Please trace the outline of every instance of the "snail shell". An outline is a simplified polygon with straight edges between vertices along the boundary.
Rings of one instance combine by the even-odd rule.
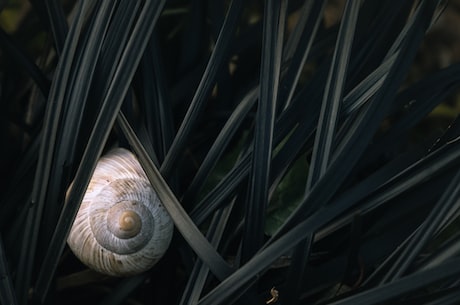
[[[114,276],[128,276],[140,273],[149,269],[161,258],[166,251],[172,238],[173,224],[171,219],[149,182],[147,177],[135,156],[129,150],[118,148],[111,151],[99,160],[84,197],[67,241],[72,251],[84,264],[98,272]]]

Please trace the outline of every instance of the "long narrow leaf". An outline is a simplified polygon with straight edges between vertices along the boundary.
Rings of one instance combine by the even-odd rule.
[[[205,103],[205,99],[210,92],[214,84],[213,80],[218,72],[227,56],[227,49],[235,30],[242,6],[242,0],[233,0],[230,7],[218,38],[214,49],[198,88],[194,96],[186,115],[166,156],[161,168],[161,172],[169,176],[177,159],[180,155],[187,139],[188,135],[190,134],[198,116],[201,112]]]
[[[18,276],[16,279],[19,304],[25,304],[26,299],[34,265],[34,255],[36,248],[41,218],[45,202],[46,191],[52,164],[55,141],[58,131],[57,129],[63,108],[63,92],[59,90],[60,85],[54,83],[50,93],[49,100],[52,101],[47,109],[43,128],[45,136],[43,137],[40,149],[34,185],[31,196],[31,201],[32,205],[29,210],[25,230],[25,237],[23,241],[21,256],[19,259],[18,270]],[[67,42],[64,48],[62,59],[56,81],[61,84],[65,84],[70,74],[70,66],[65,64],[65,60],[71,60],[75,53],[77,40],[72,40]],[[76,35],[81,31],[82,25],[81,21],[78,17],[72,26],[70,31]],[[86,9],[85,4],[79,7],[77,15],[82,14]]]
[[[62,212],[57,225],[56,230],[51,240],[49,250],[42,265],[41,270],[38,276],[36,291],[36,296],[42,303],[48,292],[52,278],[56,270],[58,257],[60,256],[66,243],[67,237],[89,181],[89,179],[95,167],[98,158],[101,154],[103,148],[99,143],[105,143],[116,117],[134,74],[135,68],[140,61],[142,52],[146,46],[156,21],[165,2],[158,2],[147,1],[141,11],[136,25],[133,30],[132,35],[123,53],[123,55],[112,80],[110,88],[104,101],[99,117],[96,123],[81,162],[82,165],[77,172],[73,187],[70,191],[67,202]],[[144,37],[144,39],[138,39],[138,37]]]
[[[5,251],[2,239],[0,235],[0,302],[3,304],[8,304],[15,305],[19,303],[17,303],[16,294],[14,290],[12,281],[8,266],[8,263],[6,258]]]
[[[118,122],[123,128],[127,137],[138,156],[140,162],[143,166],[146,173],[159,198],[163,203],[181,234],[188,243],[213,272],[215,276],[221,279],[225,278],[231,273],[231,269],[228,265],[209,243],[194,224],[180,204],[162,176],[149,157],[122,114],[120,114]]]

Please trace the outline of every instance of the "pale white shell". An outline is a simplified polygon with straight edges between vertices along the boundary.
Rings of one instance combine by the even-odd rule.
[[[99,160],[79,210],[67,241],[72,251],[85,265],[99,272],[114,276],[128,276],[140,273],[149,269],[161,258],[166,251],[172,238],[173,228],[172,220],[155,193],[137,159],[129,150],[118,148],[111,151]]]

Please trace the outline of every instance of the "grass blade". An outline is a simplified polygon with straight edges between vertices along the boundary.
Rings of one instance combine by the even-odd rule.
[[[161,167],[161,171],[167,178],[171,173],[174,165],[183,150],[184,145],[196,122],[197,117],[202,111],[205,104],[205,99],[211,91],[214,84],[214,80],[228,54],[227,49],[236,28],[237,22],[241,11],[243,0],[233,0],[219,34],[215,47],[202,78],[187,112],[178,131]]]
[[[379,304],[393,300],[395,297],[399,297],[403,294],[408,294],[421,288],[432,285],[442,280],[451,278],[458,275],[460,272],[460,261],[457,259],[453,259],[437,267],[412,275],[403,278],[395,282],[375,288],[340,301],[335,302],[330,304],[337,305],[346,305],[350,304],[357,305],[364,305]]]
[[[123,51],[123,55],[111,82],[108,93],[103,102],[102,107],[90,138],[79,168],[76,175],[73,186],[69,193],[67,202],[61,214],[54,234],[51,240],[49,249],[46,255],[38,277],[36,291],[36,298],[38,298],[39,302],[43,302],[48,292],[50,284],[56,270],[58,258],[61,254],[66,243],[67,237],[94,168],[103,148],[99,143],[105,143],[122,102],[128,90],[129,85],[134,75],[135,69],[140,61],[142,52],[146,47],[148,40],[152,33],[155,23],[164,4],[164,2],[147,1],[141,11],[128,43]],[[143,40],[138,38],[143,36]]]
[[[140,162],[146,173],[159,198],[169,213],[179,231],[190,246],[212,271],[216,277],[222,280],[228,276],[232,270],[228,265],[209,243],[194,224],[180,204],[162,176],[151,160],[126,120],[120,113],[118,122],[123,129],[128,140],[132,146],[138,157]]]
[[[428,239],[440,225],[440,223],[445,217],[446,213],[448,213],[460,197],[460,171],[454,178],[445,192],[430,214],[426,219],[420,228],[406,247],[401,253],[399,259],[394,264],[383,280],[384,282],[389,281],[393,282],[405,273],[421,250],[426,244]]]
[[[287,5],[286,1],[273,1],[269,0],[266,4],[264,20],[262,60],[261,75],[261,81],[255,131],[254,150],[252,161],[252,167],[250,173],[250,192],[248,201],[246,205],[246,219],[251,220],[245,222],[245,236],[242,242],[242,261],[245,262],[259,249],[263,242],[264,223],[265,213],[268,202],[268,187],[273,140],[273,127],[274,127],[278,85],[280,74],[283,35],[284,33],[285,17]]]
[[[340,27],[337,42],[332,60],[331,68],[327,81],[320,114],[320,119],[318,124],[309,172],[309,176],[307,184],[307,192],[318,179],[323,176],[329,164],[332,153],[333,141],[336,130],[343,89],[345,84],[348,63],[351,53],[352,44],[360,5],[360,1],[347,1],[345,9],[343,21]]]
[[[6,257],[2,238],[0,237],[0,302],[3,304],[9,304],[14,305],[18,304],[17,302],[16,295],[8,268],[8,263]]]
[[[51,90],[49,99],[57,102],[49,104],[45,118],[43,129],[46,136],[42,140],[42,144],[40,148],[34,186],[32,190],[31,201],[32,204],[27,214],[27,220],[24,231],[25,235],[22,246],[22,255],[19,259],[16,282],[16,287],[19,304],[25,304],[28,293],[28,289],[31,279],[34,263],[34,255],[36,248],[41,218],[45,202],[46,191],[52,164],[53,154],[58,125],[63,109],[63,92],[58,96],[60,85],[55,85]],[[77,40],[68,42],[65,47],[63,53],[66,54],[62,56],[63,60],[72,58],[75,52]],[[62,60],[63,67],[59,70],[57,80],[65,84],[70,74],[70,65],[66,66]],[[79,33],[83,23],[77,21],[72,26],[71,33]],[[85,10],[85,5],[79,6],[77,16]]]

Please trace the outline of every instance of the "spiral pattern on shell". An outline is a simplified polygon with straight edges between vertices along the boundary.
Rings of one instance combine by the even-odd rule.
[[[87,266],[99,272],[114,276],[127,276],[137,274],[149,269],[161,258],[166,251],[172,238],[173,228],[172,220],[157,196],[135,156],[127,150],[122,148],[118,148],[111,151],[99,160],[80,207],[67,241],[74,254]]]

